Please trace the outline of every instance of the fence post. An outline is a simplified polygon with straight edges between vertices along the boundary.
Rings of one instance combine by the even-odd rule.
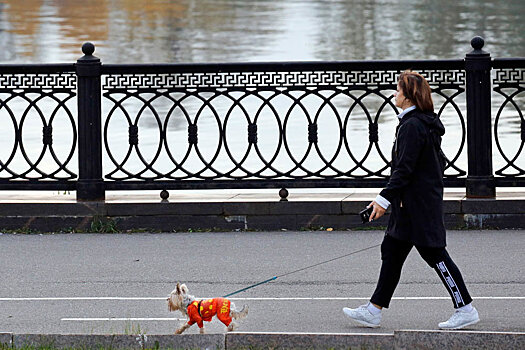
[[[105,195],[104,183],[102,177],[102,148],[101,125],[101,64],[100,59],[94,56],[95,46],[88,42],[83,44],[82,49],[84,56],[78,59],[76,64],[77,84],[78,122],[78,151],[79,177],[77,183],[77,201],[105,201]]]
[[[482,50],[484,43],[484,38],[477,36],[471,40],[472,51],[466,54],[465,60],[466,80],[467,137],[468,172],[466,182],[466,192],[467,198],[493,198],[496,194],[492,163],[491,109],[491,58],[489,53]]]

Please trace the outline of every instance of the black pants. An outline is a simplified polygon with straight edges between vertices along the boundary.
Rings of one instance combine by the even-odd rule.
[[[408,242],[399,240],[385,234],[381,247],[381,253],[382,265],[378,282],[376,289],[370,301],[374,304],[387,308],[399,281],[403,264],[414,244]],[[431,267],[435,270],[445,286],[451,297],[455,308],[459,308],[468,304],[472,301],[459,270],[452,260],[445,248],[416,247],[421,256],[427,263]]]

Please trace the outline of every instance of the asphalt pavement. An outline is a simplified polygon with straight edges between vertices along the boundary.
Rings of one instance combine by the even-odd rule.
[[[383,312],[382,328],[374,330],[353,325],[344,316],[340,309],[364,304],[373,292],[380,267],[380,251],[377,247],[291,274],[287,273],[379,244],[384,233],[379,231],[309,232],[253,232],[141,234],[54,234],[42,235],[0,234],[0,332],[28,333],[120,334],[124,333],[171,334],[183,320],[181,313],[169,313],[165,299],[178,281],[186,283],[192,295],[203,298],[221,296],[275,276],[287,274],[275,280],[240,293],[231,298],[238,307],[248,303],[250,309],[248,318],[242,321],[240,331],[253,332],[370,333],[392,333],[395,329],[436,330],[438,322],[446,320],[453,312],[452,304],[437,275],[418,255],[415,248],[410,254],[390,308]],[[463,275],[482,320],[470,330],[525,332],[525,231],[448,231],[448,249]],[[222,333],[225,329],[217,320],[208,325],[209,333]],[[187,332],[198,333],[195,325]]]

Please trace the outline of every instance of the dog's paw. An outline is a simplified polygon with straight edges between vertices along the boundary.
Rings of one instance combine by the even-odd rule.
[[[200,328],[200,334],[206,334],[205,328],[203,327],[204,328]]]
[[[235,330],[238,329],[238,325],[234,322],[233,322],[227,327],[227,331],[230,332]]]

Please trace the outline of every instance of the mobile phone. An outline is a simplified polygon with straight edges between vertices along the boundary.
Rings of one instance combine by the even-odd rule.
[[[370,221],[369,220],[371,214],[373,210],[373,206],[369,206],[371,207],[366,208],[359,212],[360,218],[361,216],[362,223],[366,223]]]

